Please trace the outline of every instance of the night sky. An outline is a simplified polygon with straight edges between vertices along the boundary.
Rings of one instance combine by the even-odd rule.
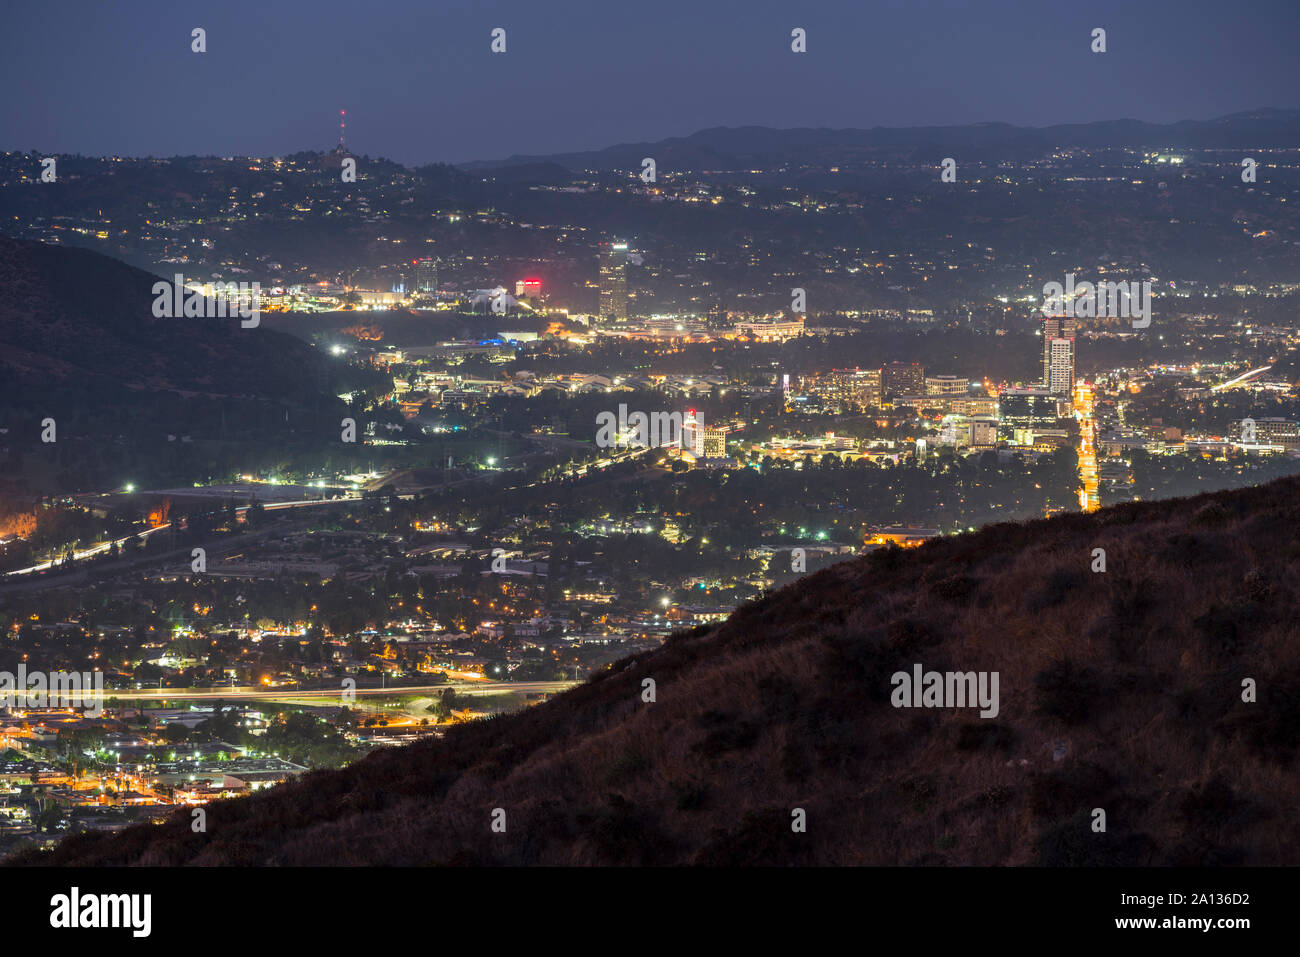
[[[577,1],[573,0],[219,0],[73,0],[56,4],[9,2],[0,17],[0,149],[133,155],[274,155],[335,145],[339,109],[347,109],[349,148],[413,165],[578,150],[684,135],[712,126],[839,127],[906,126],[1000,121],[1032,126],[1130,117],[1158,122],[1206,118],[1263,106],[1300,107],[1300,0],[1108,0],[1076,3],[1063,0],[742,0]],[[1090,32],[1097,25],[1108,29],[1108,53],[1090,53]],[[190,53],[190,30],[207,29],[208,53]],[[790,30],[808,30],[808,53],[790,52]],[[507,29],[507,53],[488,51],[493,27]]]

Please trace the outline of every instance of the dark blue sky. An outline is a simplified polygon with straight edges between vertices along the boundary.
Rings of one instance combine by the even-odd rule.
[[[1300,107],[1300,0],[839,0],[607,0],[208,0],[65,0],[59,3],[9,2],[0,17],[0,148],[63,153],[270,155],[334,145],[339,109],[347,109],[350,148],[412,164],[577,150],[686,134],[711,126],[902,126],[1001,121],[1034,126],[1129,117],[1159,122],[1206,118],[1261,106]],[[1100,25],[1108,30],[1108,53],[1090,53],[1090,31]],[[790,53],[790,29],[808,30],[808,53]],[[190,29],[207,29],[208,53],[190,53]],[[507,29],[507,53],[489,53],[490,30]]]

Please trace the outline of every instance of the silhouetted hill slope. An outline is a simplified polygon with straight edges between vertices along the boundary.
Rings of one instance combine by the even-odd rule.
[[[154,318],[152,311],[156,276],[91,251],[0,237],[0,283],[7,292],[0,300],[0,376],[27,389],[60,394],[71,388],[126,388],[272,396],[294,395],[331,384],[326,377],[337,378],[338,363],[328,363],[319,353],[290,336],[260,328],[242,328],[237,318]]]
[[[1300,589],[1300,481],[1287,479],[1264,487],[989,528],[908,551],[890,549],[828,569],[743,608],[718,627],[684,634],[526,713],[455,727],[445,740],[382,752],[342,771],[315,774],[252,799],[210,805],[205,835],[192,833],[188,811],[162,826],[141,826],[112,837],[77,837],[45,859],[60,864],[1112,864],[1131,865],[1282,864],[1300,861],[1296,752],[1300,723],[1300,649],[1296,639]],[[917,664],[939,671],[999,671],[1001,712],[991,720],[968,710],[891,708],[891,674]],[[791,832],[792,808],[806,809],[807,833]],[[1258,682],[1258,702],[1242,701],[1243,678]],[[490,830],[493,808],[506,811],[507,833]],[[1107,571],[1090,570],[1096,548],[1106,550]],[[1090,828],[1096,808],[1106,811],[1105,833]],[[641,700],[646,678],[656,681],[656,702]]]
[[[11,452],[0,496],[82,492],[118,486],[128,478],[148,488],[258,468],[297,455],[337,446],[338,424],[348,408],[337,396],[364,389],[385,390],[392,383],[378,371],[351,366],[267,325],[243,328],[239,318],[154,318],[154,285],[160,278],[90,250],[0,238],[0,411],[0,426],[9,429],[0,454]],[[41,423],[48,417],[57,422],[57,443],[43,443]]]

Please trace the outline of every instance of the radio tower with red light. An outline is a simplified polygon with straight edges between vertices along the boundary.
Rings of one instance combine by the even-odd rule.
[[[345,122],[346,110],[340,110],[340,127],[339,152],[345,152]]]

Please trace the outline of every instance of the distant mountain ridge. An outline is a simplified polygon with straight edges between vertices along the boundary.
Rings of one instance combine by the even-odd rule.
[[[527,166],[594,170],[640,168],[642,157],[653,156],[659,165],[687,169],[742,169],[756,162],[799,162],[806,159],[809,150],[884,151],[919,149],[1043,149],[1055,147],[1144,147],[1161,148],[1300,147],[1300,110],[1263,108],[1205,120],[1188,120],[1167,124],[1125,119],[1034,128],[994,122],[955,126],[857,129],[741,127],[717,127],[658,141],[614,145],[603,149],[547,155],[514,155],[504,159],[458,164],[464,170],[493,170]]]

